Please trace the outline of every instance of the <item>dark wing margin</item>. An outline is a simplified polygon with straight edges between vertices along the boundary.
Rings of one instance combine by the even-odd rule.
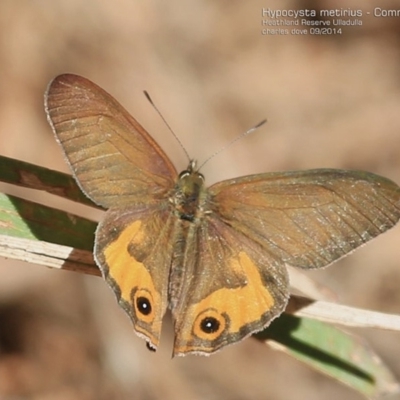
[[[96,203],[106,208],[141,202],[144,196],[163,196],[165,189],[172,187],[177,175],[176,170],[163,151],[154,140],[134,118],[110,95],[98,86],[83,77],[70,74],[57,76],[49,85],[45,97],[45,109],[50,123],[80,186],[87,196]]]
[[[225,223],[260,245],[262,249],[272,257],[292,266],[308,269],[326,266],[394,226],[400,218],[400,187],[388,179],[368,172],[326,169],[313,170],[254,175],[220,182],[210,188],[213,209]]]

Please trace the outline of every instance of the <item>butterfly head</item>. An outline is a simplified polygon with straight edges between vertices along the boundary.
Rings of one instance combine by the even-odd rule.
[[[198,212],[200,203],[202,202],[203,195],[206,193],[204,187],[204,177],[196,168],[196,160],[191,160],[186,170],[182,171],[179,175],[176,185],[172,201],[174,203],[180,219],[193,222]]]
[[[179,174],[179,179],[180,181],[185,180],[185,181],[190,180],[198,180],[204,183],[204,177],[199,171],[199,169],[197,169],[197,161],[195,160],[190,160],[188,167]]]

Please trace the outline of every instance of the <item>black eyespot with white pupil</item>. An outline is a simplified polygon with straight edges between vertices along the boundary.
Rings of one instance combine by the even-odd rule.
[[[151,303],[148,298],[144,297],[141,296],[136,299],[136,306],[138,311],[142,314],[146,316],[150,314],[152,312],[152,308]]]
[[[220,326],[220,323],[216,318],[212,317],[206,317],[201,321],[200,326],[201,329],[204,333],[209,334],[213,333],[219,330]]]
[[[193,323],[192,334],[194,338],[202,340],[211,341],[217,340],[222,338],[226,336],[229,332],[230,323],[230,319],[227,313],[213,307],[210,307],[205,309],[198,313]]]

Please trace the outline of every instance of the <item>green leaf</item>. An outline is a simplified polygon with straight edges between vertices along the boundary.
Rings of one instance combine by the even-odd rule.
[[[0,181],[7,183],[43,191],[77,202],[98,208],[92,201],[85,196],[78,186],[74,178],[70,175],[21,161],[2,156],[0,156]]]
[[[283,346],[281,350],[324,374],[332,377],[368,397],[373,398],[398,391],[400,386],[393,375],[366,343],[359,338],[328,324],[307,318],[300,318],[293,315],[283,314],[271,324],[269,328],[255,336],[261,340],[273,340]]]
[[[27,239],[33,239],[76,248],[79,249],[92,251],[94,240],[94,234],[96,227],[96,223],[87,219],[59,210],[10,195],[0,194],[0,234]]]

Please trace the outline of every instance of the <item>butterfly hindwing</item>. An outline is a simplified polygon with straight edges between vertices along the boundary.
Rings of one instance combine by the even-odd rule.
[[[99,225],[96,232],[96,241],[94,253],[96,261],[102,271],[104,277],[115,293],[120,305],[129,316],[138,335],[146,339],[153,348],[157,348],[161,332],[162,319],[168,306],[168,284],[171,261],[173,253],[174,229],[174,222],[170,213],[157,208],[144,206],[140,208],[134,209],[130,208],[107,211],[105,218]]]
[[[268,253],[263,251],[259,245],[221,221],[218,215],[209,213],[188,236],[183,262],[185,266],[184,273],[184,286],[180,293],[178,304],[171,310],[175,321],[175,336],[174,355],[183,355],[189,353],[210,354],[229,344],[238,342],[252,333],[262,330],[284,310],[289,296],[289,288],[287,271],[283,263]]]

